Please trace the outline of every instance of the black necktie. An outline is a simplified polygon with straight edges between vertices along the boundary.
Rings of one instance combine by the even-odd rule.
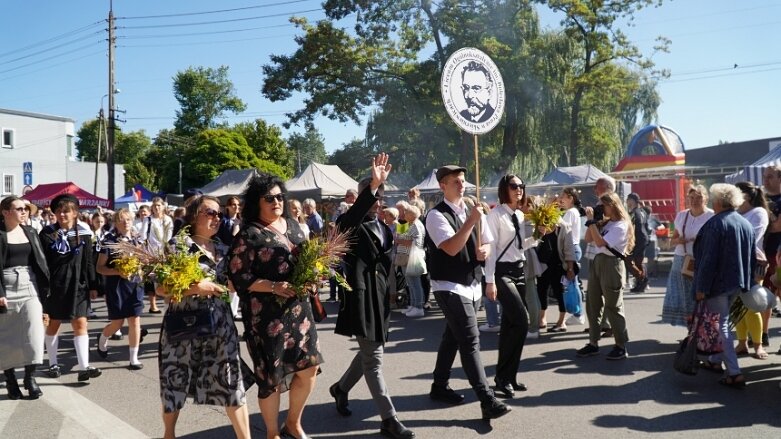
[[[517,216],[516,216],[513,211],[510,215],[515,231],[515,239],[517,239],[517,245],[519,249],[522,249],[522,244],[523,246],[522,239],[520,233],[520,225]]]
[[[380,242],[381,247],[384,243],[383,242],[383,236],[382,234],[383,232],[379,224],[376,220],[373,220],[368,222],[369,229],[373,232],[380,241]]]

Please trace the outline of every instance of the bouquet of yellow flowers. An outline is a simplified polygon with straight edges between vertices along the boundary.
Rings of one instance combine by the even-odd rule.
[[[558,223],[563,213],[563,212],[556,202],[550,202],[536,205],[530,210],[527,216],[531,222],[535,225],[533,237],[538,239],[542,236],[538,228],[543,227],[551,231]]]
[[[142,244],[136,244],[129,242],[122,242],[105,245],[113,252],[119,253],[120,257],[114,261],[113,266],[123,277],[135,282],[154,282],[165,288],[174,302],[180,302],[191,285],[209,277],[200,266],[199,259],[202,253],[198,252],[191,253],[186,243],[187,232],[185,227],[173,239],[174,243],[173,248],[164,248],[158,251],[154,251]]]
[[[316,237],[299,245],[296,264],[294,266],[288,281],[301,300],[307,298],[310,290],[316,287],[319,282],[333,275],[338,283],[347,291],[352,290],[344,277],[332,268],[337,268],[340,263],[349,250],[351,243],[348,233],[343,233],[335,230],[324,236]],[[278,296],[277,301],[284,302],[284,298]]]

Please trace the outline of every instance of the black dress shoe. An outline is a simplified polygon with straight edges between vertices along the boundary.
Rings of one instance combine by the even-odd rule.
[[[147,329],[143,328],[142,328],[140,332],[140,336],[139,343],[143,342],[144,339],[148,334],[149,333]]]
[[[528,390],[526,385],[522,383],[512,382],[511,384],[514,390],[517,391],[526,391]]]
[[[510,382],[497,379],[495,383],[494,389],[497,395],[506,398],[514,398],[514,388]]]
[[[511,408],[502,402],[498,400],[494,397],[489,397],[491,398],[481,403],[482,419],[485,420],[495,419],[505,415],[511,411]]]
[[[291,433],[288,429],[286,425],[283,425],[283,426],[280,430],[279,434],[280,438],[285,439],[309,439],[309,438],[306,434],[302,433],[301,437],[297,437]]]
[[[78,373],[78,381],[81,382],[87,381],[91,378],[96,378],[102,375],[102,371],[98,368],[90,367],[84,370],[83,370]]]
[[[16,400],[21,399],[23,395],[18,385],[18,383],[15,378],[14,380],[6,379],[6,387],[8,394],[8,398],[12,400]]]
[[[396,439],[410,439],[415,437],[415,433],[403,425],[395,415],[393,417],[383,420],[381,424],[380,433],[384,436]]]
[[[453,405],[463,404],[464,400],[464,396],[455,392],[455,391],[448,386],[439,386],[435,384],[432,384],[430,394],[429,393],[430,398],[436,400],[444,402]]]
[[[339,388],[339,384],[338,382],[329,387],[329,391],[331,395],[335,400],[337,412],[341,415],[346,417],[351,415],[352,413],[349,407],[348,398],[348,393],[343,391]]]
[[[139,363],[135,364],[134,363],[130,363],[128,367],[129,370],[141,370],[144,368],[144,364],[143,363]]]
[[[28,392],[30,399],[37,399],[44,394],[36,382],[34,377],[30,377],[28,378],[24,378],[23,383],[24,387]]]
[[[96,350],[97,353],[100,358],[105,359],[106,359],[108,355],[108,351],[106,350],[101,350],[100,347],[100,338],[102,334],[98,333],[97,335]]]

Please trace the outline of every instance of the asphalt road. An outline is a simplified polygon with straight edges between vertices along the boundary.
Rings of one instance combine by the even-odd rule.
[[[489,423],[481,421],[479,405],[456,359],[451,387],[466,394],[466,404],[454,408],[431,400],[427,396],[431,382],[431,373],[444,323],[441,314],[434,308],[424,318],[410,319],[394,310],[390,343],[386,345],[385,377],[400,419],[417,433],[418,438],[467,438],[487,436],[498,438],[644,438],[693,438],[778,437],[781,415],[777,401],[781,398],[781,356],[775,354],[781,340],[781,330],[771,328],[770,359],[741,358],[740,362],[750,384],[743,391],[717,385],[718,376],[705,370],[693,377],[681,375],[672,369],[673,353],[685,331],[658,323],[663,297],[663,279],[656,279],[646,294],[627,294],[625,299],[630,339],[628,350],[631,357],[624,361],[605,361],[611,343],[606,341],[599,356],[577,359],[574,352],[588,340],[582,326],[571,326],[566,333],[546,334],[526,344],[518,380],[527,384],[530,391],[517,393],[517,398],[507,401],[514,409],[509,415]],[[145,369],[133,373],[125,368],[128,362],[126,341],[110,342],[110,357],[104,362],[91,352],[92,364],[103,369],[104,375],[85,384],[77,383],[75,372],[66,373],[58,379],[38,378],[45,394],[40,400],[8,400],[4,389],[0,389],[0,438],[131,438],[158,437],[162,436],[157,370],[157,340],[161,316],[144,315],[142,324],[151,332],[140,349]],[[326,388],[336,381],[355,353],[356,343],[333,333],[337,304],[326,303],[331,316],[318,327],[322,349],[326,362],[304,416],[304,428],[312,438],[377,437],[380,421],[365,384],[361,381],[350,394],[353,417],[339,417]],[[233,437],[232,430],[222,408],[187,404],[181,414],[177,430],[179,437],[203,439]],[[483,360],[489,380],[493,382],[498,335],[481,335]],[[248,393],[253,438],[265,438],[265,429],[256,400],[257,392],[254,387]],[[60,359],[67,371],[77,363],[68,331],[60,345]],[[90,322],[91,346],[94,350],[94,336],[107,321],[99,318]],[[100,316],[105,316],[105,307],[100,301],[94,306]],[[554,321],[555,305],[550,308],[548,321]]]

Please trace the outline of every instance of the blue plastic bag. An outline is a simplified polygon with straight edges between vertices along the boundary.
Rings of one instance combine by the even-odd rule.
[[[578,315],[582,312],[581,303],[581,293],[577,281],[567,282],[563,296],[566,311],[571,314]]]

